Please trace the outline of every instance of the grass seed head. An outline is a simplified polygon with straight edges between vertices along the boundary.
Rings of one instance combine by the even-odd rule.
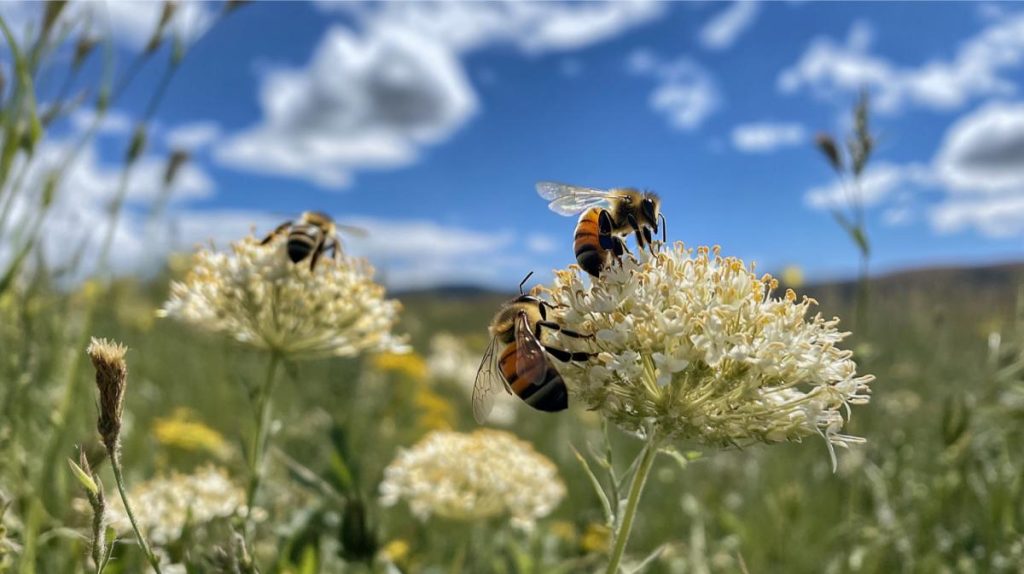
[[[93,338],[87,350],[96,372],[96,382],[100,399],[100,412],[97,424],[97,429],[108,451],[113,452],[118,444],[122,420],[124,394],[127,382],[127,367],[124,357],[128,348],[122,344],[103,339]]]

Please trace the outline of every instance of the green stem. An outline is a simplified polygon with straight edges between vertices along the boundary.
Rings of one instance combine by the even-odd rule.
[[[247,495],[247,512],[251,514],[262,476],[263,455],[266,451],[271,415],[272,394],[277,372],[281,357],[277,352],[273,352],[269,361],[266,377],[257,397],[256,422],[257,426],[250,447],[249,457],[250,471],[250,480]]]
[[[108,449],[112,468],[118,490],[127,514],[138,541],[154,571],[158,574],[162,574],[161,571],[158,558],[154,555],[141,530],[138,525],[126,492],[123,476],[119,449],[116,445],[112,448]]]
[[[641,496],[649,473],[658,452],[659,437],[653,431],[643,452],[641,461],[631,482],[625,510],[618,528],[615,534],[615,541],[610,560],[605,574],[617,574],[625,551]]]

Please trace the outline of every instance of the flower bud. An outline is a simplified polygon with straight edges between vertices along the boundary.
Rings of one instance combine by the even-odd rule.
[[[96,371],[96,382],[100,398],[100,412],[97,424],[97,429],[108,452],[114,452],[118,446],[120,430],[122,423],[123,401],[127,378],[127,366],[124,358],[127,348],[123,345],[103,339],[93,338],[87,350]]]

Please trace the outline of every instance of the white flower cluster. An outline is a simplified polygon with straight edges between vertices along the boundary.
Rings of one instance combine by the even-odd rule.
[[[152,479],[131,488],[128,495],[140,528],[154,545],[168,545],[179,539],[186,524],[201,525],[218,518],[232,517],[237,513],[244,513],[245,494],[243,489],[233,483],[224,469],[206,465],[191,474],[174,473],[169,476]],[[108,497],[107,521],[121,534],[131,533],[131,526],[120,497]]]
[[[424,520],[432,515],[463,520],[471,520],[508,515],[515,526],[528,529],[539,519],[549,514],[564,497],[566,490],[555,466],[550,460],[535,451],[531,445],[506,432],[489,429],[481,429],[468,434],[454,432],[438,431],[429,434],[411,449],[402,450],[386,470],[380,487],[381,503],[388,507],[404,499],[414,514]]]
[[[592,348],[599,353],[594,360],[558,365],[575,399],[633,433],[657,432],[662,437],[719,446],[761,442],[796,441],[815,432],[825,436],[830,447],[863,440],[838,433],[844,424],[843,409],[868,402],[870,375],[858,376],[852,354],[837,347],[846,334],[836,330],[838,320],[806,315],[814,300],[799,300],[790,289],[781,299],[770,296],[778,284],[770,276],[758,277],[738,259],[720,256],[718,249],[688,249],[679,243],[656,254],[642,253],[610,266],[600,279],[585,285],[577,269],[557,271],[554,286],[549,290],[557,321],[568,329],[597,335]],[[572,338],[555,336],[562,346],[580,345]]]
[[[225,333],[241,342],[279,353],[293,360],[331,356],[351,356],[367,351],[402,351],[402,342],[390,332],[398,318],[400,303],[384,298],[384,288],[372,281],[373,269],[365,260],[342,255],[337,261],[324,256],[312,271],[306,263],[292,264],[285,251],[286,237],[281,237],[264,246],[250,236],[232,244],[232,250],[226,253],[203,249],[196,253],[193,266],[184,282],[172,282],[170,297],[160,313],[211,331]]]

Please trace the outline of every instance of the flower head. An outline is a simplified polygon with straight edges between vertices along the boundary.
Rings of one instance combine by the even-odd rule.
[[[565,495],[565,488],[552,462],[534,450],[531,445],[506,432],[486,429],[467,434],[441,431],[431,433],[409,450],[403,450],[387,468],[380,488],[382,504],[391,506],[401,499],[406,501],[414,514],[424,519],[434,514],[452,519],[471,520],[509,514],[513,525],[530,528],[535,520],[549,514]]]
[[[312,271],[306,263],[293,264],[285,253],[286,238],[282,237],[263,246],[251,236],[232,244],[232,249],[226,253],[203,249],[196,253],[193,266],[184,281],[172,283],[170,297],[159,314],[173,317],[209,331],[226,334],[241,342],[279,353],[293,360],[329,356],[351,356],[367,351],[402,350],[401,341],[390,332],[398,318],[400,303],[384,298],[384,288],[372,281],[373,269],[365,260],[341,255],[337,260],[324,256]]]
[[[189,474],[175,473],[139,484],[132,488],[129,494],[137,521],[151,542],[156,545],[165,545],[178,541],[186,524],[202,525],[219,518],[232,517],[243,508],[245,497],[243,489],[232,482],[225,470],[208,465]],[[108,517],[111,526],[123,533],[130,532],[131,527],[121,499],[117,498],[108,508]]]
[[[174,410],[170,416],[156,419],[153,425],[153,434],[158,442],[166,446],[177,448],[186,451],[204,451],[223,459],[230,457],[231,449],[226,439],[217,431],[196,419],[195,414],[189,409],[182,407]]]
[[[122,420],[124,394],[127,382],[127,366],[124,359],[127,349],[124,345],[104,339],[93,338],[87,350],[96,372],[96,384],[99,392],[100,402],[99,417],[97,423],[97,429],[108,451],[114,451],[118,444]]]
[[[837,347],[846,334],[836,330],[838,320],[806,315],[814,300],[799,300],[791,290],[779,299],[770,295],[777,284],[770,276],[758,277],[738,259],[720,256],[718,249],[699,248],[696,252],[679,244],[653,255],[641,252],[636,259],[625,257],[587,287],[576,269],[558,271],[549,297],[556,308],[555,319],[568,329],[596,335],[594,360],[559,365],[560,371],[576,399],[629,431],[719,446],[759,442],[795,441],[817,432],[828,438],[829,449],[862,440],[840,434],[845,406],[868,402],[870,375],[858,376],[850,353]],[[559,337],[560,345],[580,344],[569,338]]]

